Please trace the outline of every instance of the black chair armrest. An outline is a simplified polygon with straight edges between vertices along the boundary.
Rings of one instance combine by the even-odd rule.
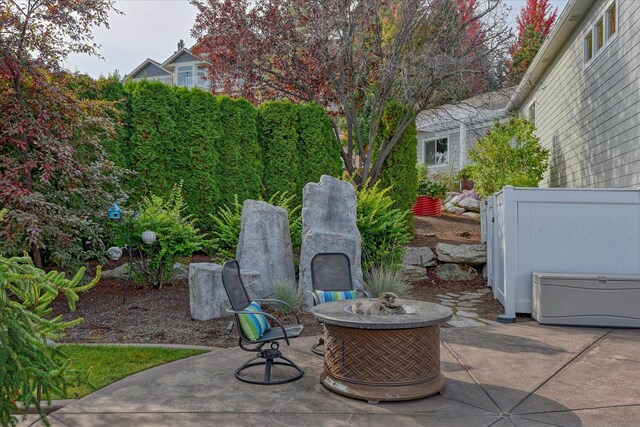
[[[253,301],[257,302],[278,303],[287,306],[294,315],[298,324],[300,324],[300,322],[297,314],[291,305],[283,301],[276,299],[254,299]]]

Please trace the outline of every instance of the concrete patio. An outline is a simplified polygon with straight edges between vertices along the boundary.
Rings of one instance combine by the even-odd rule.
[[[313,337],[300,338],[289,348],[283,352],[306,370],[305,376],[297,382],[276,386],[257,386],[236,381],[233,370],[252,355],[236,348],[222,349],[141,372],[111,385],[52,414],[50,420],[54,426],[190,426],[213,425],[236,426],[260,425],[315,426],[361,426],[384,425],[407,426],[628,426],[640,424],[640,330],[544,327],[532,322],[527,324],[445,329],[442,333],[441,357],[443,371],[447,378],[446,390],[440,395],[409,402],[370,404],[331,393],[318,382],[323,360],[310,352]]]

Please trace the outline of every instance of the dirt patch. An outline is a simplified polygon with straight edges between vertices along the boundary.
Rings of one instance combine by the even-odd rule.
[[[427,246],[434,249],[438,242],[457,244],[467,244],[480,243],[480,226],[478,222],[472,219],[444,212],[438,217],[414,217],[414,230],[415,236],[408,246]]]
[[[207,321],[195,321],[191,319],[189,305],[189,287],[184,283],[178,283],[158,289],[139,289],[130,285],[126,300],[123,304],[123,283],[119,280],[102,280],[98,285],[86,293],[81,295],[75,312],[70,312],[63,298],[58,298],[54,303],[54,315],[62,314],[67,321],[81,316],[85,321],[69,330],[61,342],[151,343],[166,343],[225,347],[237,345],[238,336],[235,326],[229,340],[225,336],[228,323],[233,320],[233,316]],[[304,335],[317,335],[321,333],[322,327],[312,314],[302,312],[300,319],[305,328]]]

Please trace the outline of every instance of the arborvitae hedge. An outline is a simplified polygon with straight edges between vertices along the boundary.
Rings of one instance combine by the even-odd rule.
[[[414,121],[406,129],[400,140],[396,144],[385,161],[383,169],[380,177],[381,187],[384,188],[392,186],[393,190],[388,194],[395,201],[395,207],[405,212],[409,212],[416,198],[418,181],[416,164],[417,160],[417,131]],[[393,137],[399,123],[402,119],[404,112],[399,104],[394,102],[389,104],[383,115],[380,131],[381,137],[388,141]]]
[[[262,178],[263,174],[262,151],[258,140],[257,127],[257,110],[245,99],[232,99],[227,96],[219,96],[218,100],[221,113],[220,119],[221,139],[217,145],[220,161],[218,180],[221,194],[220,199],[220,205],[232,205],[236,193],[240,202],[246,199],[258,199],[262,194]]]
[[[219,104],[214,96],[210,93],[199,90],[189,90],[182,88],[175,89],[177,97],[176,134],[174,149],[173,182],[182,182],[184,200],[187,206],[187,213],[194,215],[198,226],[204,230],[209,230],[212,225],[209,213],[214,212],[217,206],[220,194],[218,180],[218,154],[216,147],[220,140],[220,113]]]
[[[277,193],[285,193],[295,195],[298,199],[302,196],[298,193],[300,180],[299,175],[300,162],[298,150],[298,134],[296,129],[297,117],[297,110],[295,105],[287,101],[279,101],[277,102],[265,102],[258,108],[260,120],[259,125],[259,136],[263,154],[264,166],[264,197],[268,198]]]
[[[125,86],[130,96],[131,119],[130,157],[130,167],[139,174],[146,184],[146,190],[151,194],[163,195],[169,193],[175,181],[175,177],[173,173],[174,165],[174,155],[177,136],[176,122],[177,108],[177,98],[175,90],[171,87],[159,82],[151,82],[144,81],[137,83]]]
[[[336,137],[330,121],[323,108],[317,104],[306,104],[297,106],[298,119],[297,123],[298,141],[298,150],[300,161],[298,190],[297,194],[301,194],[303,186],[310,182],[318,182],[321,176],[325,174],[337,177],[341,176],[343,167],[340,153],[341,147]]]

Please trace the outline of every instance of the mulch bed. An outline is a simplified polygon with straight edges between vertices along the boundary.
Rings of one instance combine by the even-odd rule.
[[[182,281],[159,289],[139,288],[130,283],[126,300],[123,304],[123,281],[103,278],[97,286],[81,296],[75,312],[70,312],[63,297],[53,303],[54,315],[62,314],[66,321],[83,316],[84,322],[68,330],[66,336],[59,341],[70,342],[126,343],[163,343],[225,347],[237,345],[238,336],[235,327],[229,339],[225,335],[228,323],[233,320],[232,316],[209,321],[193,321],[190,316],[188,283]],[[437,242],[459,243],[477,243],[481,240],[478,222],[444,212],[441,217],[419,217],[414,220],[415,236],[409,246],[428,246],[434,249]],[[475,279],[467,281],[448,282],[438,279],[433,268],[426,270],[425,277],[412,283],[412,298],[439,303],[436,295],[451,292],[460,293],[478,291],[486,286],[486,282],[480,273]],[[505,310],[490,292],[482,297],[482,303],[477,306],[479,316],[493,320]],[[299,313],[300,321],[305,327],[303,335],[320,335],[323,328],[311,313]],[[195,254],[190,262],[211,262],[211,258],[202,254]],[[104,270],[111,269],[125,262],[125,256],[118,261],[110,261],[103,266]],[[94,271],[96,262],[89,264],[88,272]],[[530,317],[520,317],[518,321],[529,321]]]

